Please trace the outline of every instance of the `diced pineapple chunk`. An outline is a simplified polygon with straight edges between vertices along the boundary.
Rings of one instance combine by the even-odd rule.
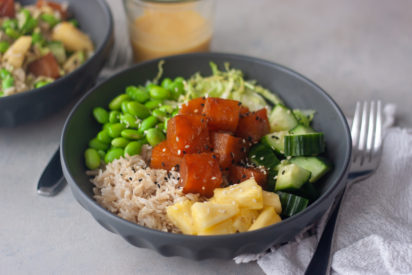
[[[233,226],[237,232],[244,232],[248,231],[248,230],[255,220],[259,215],[260,211],[251,209],[241,208],[238,214],[232,218]]]
[[[171,206],[167,207],[167,215],[170,220],[185,234],[189,234],[193,235],[197,234],[194,226],[192,217],[191,212],[191,207],[193,204],[193,202],[189,200],[186,200],[179,202]]]
[[[267,226],[280,222],[281,220],[280,216],[276,213],[274,207],[272,206],[266,206],[262,211],[255,221],[249,229],[248,231],[250,231],[260,229]]]
[[[29,49],[31,45],[32,40],[31,36],[21,36],[12,44],[6,52],[3,57],[3,61],[4,61],[14,67],[14,68],[18,68],[22,67],[26,54]]]
[[[203,202],[201,203],[197,202],[192,205],[191,209],[192,213],[192,217],[195,225],[198,232],[211,227],[225,220],[229,219],[238,213],[239,209],[237,205],[231,204],[218,204],[214,202]]]
[[[267,206],[273,206],[277,214],[281,214],[282,210],[282,208],[279,196],[278,194],[271,192],[263,191],[263,203],[264,207]]]
[[[52,35],[52,39],[57,41],[61,41],[67,50],[71,51],[77,51],[84,50],[93,51],[93,45],[88,35],[87,35],[75,27],[69,22],[63,22],[58,24],[58,25],[54,27]]]
[[[211,227],[204,229],[200,230],[198,233],[198,235],[214,235],[227,234],[231,234],[236,233],[236,229],[234,227],[232,223],[232,219],[227,219]]]
[[[253,177],[239,184],[235,184],[225,188],[216,188],[214,191],[214,197],[217,203],[225,203],[230,204],[233,202],[237,203],[241,207],[251,209],[262,209],[263,205],[262,188],[257,184]]]

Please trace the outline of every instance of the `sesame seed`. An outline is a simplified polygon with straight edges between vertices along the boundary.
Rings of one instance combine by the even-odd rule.
[[[196,109],[195,108],[194,113],[198,113],[199,111],[200,110]]]
[[[187,149],[190,148],[190,145],[185,145],[186,150]]]
[[[179,137],[176,137],[176,141],[179,142]]]
[[[205,186],[201,186],[203,187],[200,189],[205,190]]]
[[[181,151],[180,148],[177,152],[178,155],[181,155]]]
[[[211,180],[216,180],[216,177],[212,177]]]
[[[264,160],[264,159],[263,155],[261,158],[260,156],[260,160]]]
[[[166,148],[163,148],[162,151],[165,152],[166,152]]]
[[[256,158],[256,155],[252,155],[251,158]]]

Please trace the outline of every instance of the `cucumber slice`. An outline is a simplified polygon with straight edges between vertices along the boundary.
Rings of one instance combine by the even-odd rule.
[[[269,169],[274,169],[280,162],[270,147],[262,143],[258,143],[253,146],[252,147],[249,152],[249,157],[252,163],[253,163],[259,166],[263,166]]]
[[[288,135],[284,136],[284,146],[285,146],[284,150],[286,156],[314,156],[324,152],[325,148],[324,137],[323,133],[314,133],[310,134]]]
[[[315,188],[313,184],[309,182],[305,182],[299,189],[290,189],[282,190],[282,191],[301,196],[310,200],[310,202],[311,202],[317,199],[320,195],[319,191]]]
[[[279,196],[281,202],[282,208],[282,215],[288,217],[292,216],[302,211],[308,206],[309,202],[309,200],[303,197],[296,195],[284,192],[277,192]]]
[[[291,159],[290,158],[290,162],[295,164],[311,172],[311,176],[309,180],[312,183],[317,181],[331,169],[331,165],[330,162],[323,158],[319,157],[295,157]]]
[[[277,180],[275,188],[275,191],[282,190],[293,189],[297,189],[301,188],[302,185],[308,181],[311,175],[311,172],[303,168],[302,168],[295,164],[288,164],[282,167],[281,167],[279,171],[277,176]]]
[[[287,131],[282,131],[278,132],[274,132],[263,137],[261,142],[269,146],[276,152],[283,155],[284,153],[284,136],[289,134],[289,132]]]
[[[289,131],[289,133],[294,135],[301,134],[306,134],[315,133],[317,132],[310,127],[299,124],[298,125]]]
[[[289,130],[295,127],[298,123],[298,122],[294,115],[292,111],[283,105],[281,104],[277,104],[273,109],[269,117],[269,121],[270,127],[271,132]]]

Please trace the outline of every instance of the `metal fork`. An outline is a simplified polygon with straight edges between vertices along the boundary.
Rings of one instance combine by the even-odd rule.
[[[350,171],[348,177],[348,182],[341,196],[337,199],[332,207],[332,212],[326,225],[314,254],[304,274],[329,274],[330,270],[331,250],[336,222],[341,203],[345,198],[347,191],[353,184],[364,180],[373,174],[376,170],[380,162],[382,151],[382,105],[380,100],[376,102],[372,101],[369,105],[366,101],[362,103],[357,102],[353,121],[351,129],[352,143],[352,161]]]

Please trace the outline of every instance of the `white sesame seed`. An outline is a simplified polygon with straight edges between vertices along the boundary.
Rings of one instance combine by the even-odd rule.
[[[203,187],[200,189],[205,190],[205,186],[201,186]]]
[[[256,158],[256,155],[252,155],[251,158]]]
[[[263,155],[261,158],[260,156],[260,160],[264,160],[264,159]]]
[[[195,108],[194,113],[198,113],[199,111],[200,110],[196,109]]]
[[[176,141],[179,142],[179,137],[176,137]]]
[[[181,155],[181,150],[178,150],[177,153],[179,155]]]
[[[163,148],[162,151],[165,152],[166,152],[166,148]]]
[[[212,177],[211,180],[216,180],[216,177]]]
[[[187,150],[190,146],[191,145],[185,145],[185,147]]]

